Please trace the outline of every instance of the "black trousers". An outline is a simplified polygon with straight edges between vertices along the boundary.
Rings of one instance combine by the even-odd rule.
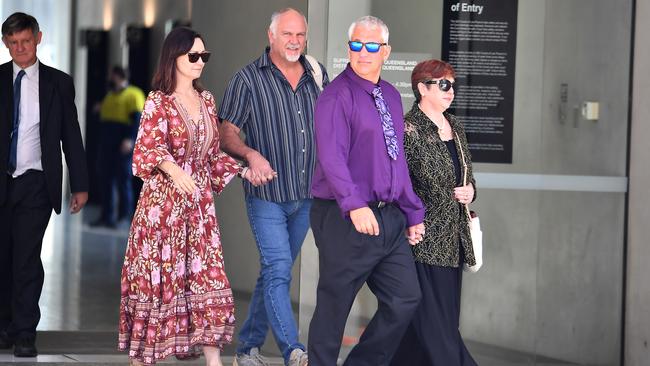
[[[40,310],[38,304],[44,280],[44,272],[40,256],[43,237],[53,209],[48,196],[44,172],[31,170],[16,178],[8,177],[7,200],[0,208],[0,330],[6,330],[11,337],[35,337],[37,325],[40,319]]]
[[[380,227],[379,237],[358,233],[348,218],[343,218],[336,201],[314,200],[311,211],[311,225],[319,252],[320,273],[317,292],[317,302],[309,331],[309,366],[334,366],[339,353],[346,320],[356,295],[365,282],[378,299],[378,309],[362,335],[358,344],[353,348],[344,364],[350,366],[379,366],[388,365],[411,318],[418,305],[421,296],[411,250],[405,236],[406,222],[405,216],[397,207],[390,205],[380,208],[372,208]]]

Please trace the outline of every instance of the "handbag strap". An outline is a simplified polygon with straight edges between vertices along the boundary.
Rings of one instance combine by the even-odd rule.
[[[315,81],[321,92],[323,89],[323,75],[322,71],[318,62],[313,56],[305,54],[304,56],[310,65],[312,69],[312,74]]]
[[[459,136],[455,130],[454,132],[456,137],[457,143],[457,150],[460,151],[463,167],[463,185],[466,186],[467,184],[467,165],[464,153],[461,142]],[[469,204],[464,204],[466,213],[468,218],[468,224],[471,225],[471,218],[472,220],[471,214],[469,208]]]

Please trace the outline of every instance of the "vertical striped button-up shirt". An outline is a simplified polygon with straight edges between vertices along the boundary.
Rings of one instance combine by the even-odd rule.
[[[244,179],[244,189],[247,194],[266,200],[276,202],[284,202],[309,198],[313,171],[315,162],[315,151],[313,131],[313,117],[314,107],[320,91],[313,77],[311,65],[302,55],[299,60],[305,70],[295,91],[279,69],[271,62],[268,46],[266,52],[259,58],[236,73],[230,81],[219,109],[218,115],[220,119],[230,121],[246,134],[246,144],[257,151],[268,160],[272,168],[278,173],[278,177],[266,185],[255,187]],[[323,72],[323,86],[329,82],[327,74],[323,66],[319,65]]]

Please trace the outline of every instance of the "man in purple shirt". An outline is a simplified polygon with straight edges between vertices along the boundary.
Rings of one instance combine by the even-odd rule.
[[[311,225],[319,252],[320,273],[316,308],[310,325],[309,336],[310,366],[331,366],[336,364],[347,317],[357,292],[365,282],[377,297],[379,308],[358,343],[350,353],[344,365],[388,365],[397,346],[396,340],[402,336],[421,297],[412,254],[407,241],[414,245],[421,240],[424,233],[424,206],[412,189],[403,148],[404,121],[400,95],[394,87],[380,78],[381,67],[389,56],[388,29],[380,19],[366,15],[351,24],[349,31],[349,65],[323,92],[316,103],[314,123],[317,152],[317,161],[313,177],[312,192],[315,199],[311,209]]]

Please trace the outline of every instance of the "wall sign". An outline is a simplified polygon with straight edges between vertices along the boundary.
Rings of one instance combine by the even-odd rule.
[[[514,91],[517,17],[518,0],[501,0],[497,1],[481,0],[454,1],[444,0],[442,52],[441,58],[450,63],[456,71],[455,99],[449,111],[459,117],[465,127],[474,162],[503,163],[512,163]]]

